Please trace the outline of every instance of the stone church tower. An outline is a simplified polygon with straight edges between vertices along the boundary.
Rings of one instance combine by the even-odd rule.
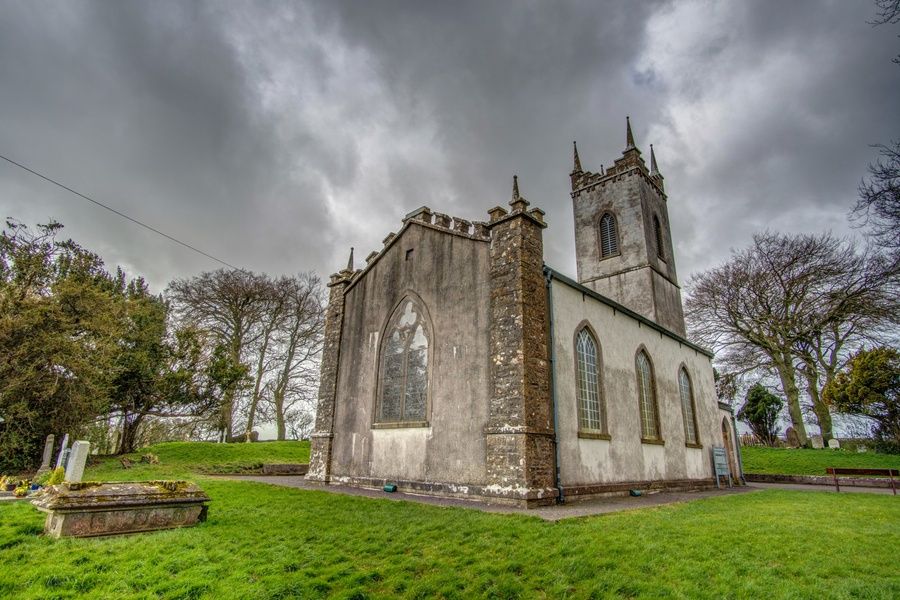
[[[574,167],[570,176],[574,209],[577,274],[578,282],[609,298],[681,336],[686,334],[680,290],[676,273],[665,189],[651,145],[651,165],[649,171],[635,143],[630,124],[627,119],[626,147],[621,158],[616,159],[613,166],[596,173],[583,170],[576,147],[574,151]]]

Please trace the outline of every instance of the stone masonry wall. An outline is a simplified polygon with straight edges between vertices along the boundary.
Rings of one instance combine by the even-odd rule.
[[[527,202],[515,196],[512,203],[514,211],[507,215],[503,209],[493,211],[491,247],[491,311],[492,393],[488,425],[485,429],[487,446],[488,493],[529,503],[552,502],[556,494],[547,323],[547,296],[543,273],[542,220],[540,211],[525,212]]]
[[[315,430],[311,437],[310,462],[307,480],[326,483],[330,480],[336,389],[344,308],[344,292],[350,280],[350,271],[343,271],[333,276],[329,284],[330,290],[328,307],[326,313],[323,353],[320,369],[320,382]]]

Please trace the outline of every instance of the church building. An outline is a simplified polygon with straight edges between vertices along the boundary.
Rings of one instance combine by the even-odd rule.
[[[408,214],[398,232],[386,235],[381,249],[369,255],[362,269],[354,269],[352,253],[347,268],[331,276],[316,424],[312,439],[308,481],[378,488],[390,483],[412,493],[467,497],[527,506],[640,490],[705,488],[715,484],[712,448],[724,446],[732,475],[741,476],[731,409],[716,401],[711,352],[687,340],[663,180],[651,146],[649,170],[627,124],[625,152],[607,170],[583,171],[576,147],[571,181],[578,275],[574,280],[544,264],[542,236],[547,225],[542,209],[530,208],[515,179],[509,207],[490,208],[487,222],[471,222],[422,207]]]

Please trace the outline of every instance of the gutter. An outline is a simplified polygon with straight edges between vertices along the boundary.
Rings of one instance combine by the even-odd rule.
[[[560,454],[559,445],[557,400],[555,376],[555,362],[556,358],[555,351],[553,321],[552,282],[554,274],[552,270],[545,267],[545,275],[548,303],[548,319],[550,355],[549,361],[550,371],[551,404],[552,408],[553,418],[555,462],[555,485],[558,491],[557,504],[565,504],[564,490],[561,484],[560,465]]]

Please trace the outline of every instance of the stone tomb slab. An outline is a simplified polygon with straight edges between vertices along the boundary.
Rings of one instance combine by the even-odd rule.
[[[89,537],[141,532],[196,525],[206,519],[208,495],[193,483],[182,481],[151,481],[104,483],[95,482],[67,483],[48,487],[32,501],[39,510],[47,513],[44,532],[51,537]]]

